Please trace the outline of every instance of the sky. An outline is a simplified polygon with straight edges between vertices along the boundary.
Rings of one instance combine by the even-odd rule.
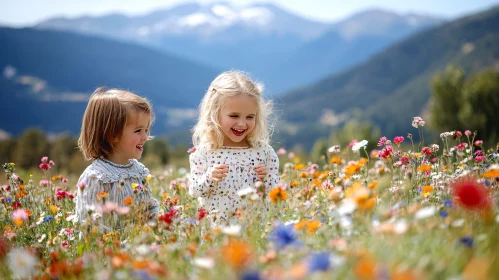
[[[310,19],[328,22],[334,22],[360,11],[370,8],[381,8],[401,13],[417,13],[429,15],[441,16],[450,19],[489,8],[495,5],[499,5],[499,0],[364,0],[268,0],[263,2],[273,3],[294,13]],[[0,24],[18,27],[30,26],[52,17],[64,16],[72,18],[84,15],[101,15],[109,13],[118,12],[133,16],[147,13],[154,10],[168,8],[183,3],[193,2],[204,3],[216,2],[212,0],[200,0],[196,1],[190,0],[0,0]],[[245,5],[263,1],[245,0],[226,0],[237,5]]]

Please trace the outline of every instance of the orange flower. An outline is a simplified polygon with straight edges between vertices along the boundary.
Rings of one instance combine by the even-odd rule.
[[[309,174],[306,172],[300,172],[299,176],[301,177],[299,178],[307,178]]]
[[[295,166],[295,170],[298,170],[296,171],[306,168],[306,165],[304,164],[299,164]]]
[[[369,189],[373,189],[378,185],[378,181],[373,181],[375,182],[371,182],[368,186]]]
[[[309,221],[307,224],[307,232],[310,234],[312,234],[320,227],[321,223],[317,220],[312,220],[314,221]]]
[[[422,192],[421,193],[423,197],[428,197],[426,196],[430,195],[434,188],[432,187],[434,186],[428,185],[427,186],[423,186],[422,188]]]
[[[285,190],[280,187],[278,187],[273,189],[269,192],[269,196],[273,203],[276,203],[282,200],[286,200],[287,198],[287,194]]]
[[[123,202],[124,204],[128,205],[132,203],[133,199],[132,197],[128,197],[124,199]]]
[[[491,170],[484,173],[483,176],[485,178],[494,178],[499,177],[499,170],[495,169],[493,170]]]
[[[242,240],[237,239],[233,239],[228,242],[222,249],[222,256],[226,263],[228,263],[235,268],[238,269],[242,268],[248,264],[253,254],[251,248],[248,243]]]
[[[418,171],[423,173],[431,170],[431,165],[423,165],[417,168]]]
[[[376,273],[376,263],[373,261],[369,259],[361,259],[355,264],[354,269],[354,274],[360,279],[375,279]]]
[[[335,164],[340,164],[342,163],[342,159],[338,157],[333,157],[330,161],[330,163]]]
[[[293,180],[290,184],[290,187],[293,188],[297,186],[298,184],[298,182],[294,181]]]
[[[109,193],[104,191],[99,193],[96,195],[96,196],[98,200],[103,199],[101,198],[105,198],[109,196]]]

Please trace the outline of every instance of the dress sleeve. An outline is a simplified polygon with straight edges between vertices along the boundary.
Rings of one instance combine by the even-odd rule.
[[[273,148],[269,146],[268,145],[265,152],[266,154],[267,160],[266,164],[268,169],[268,173],[263,182],[267,192],[273,189],[278,185],[280,181],[279,170],[279,159]]]
[[[93,172],[87,170],[79,177],[78,184],[76,200],[76,212],[79,221],[83,221],[87,217],[89,212],[95,212],[98,204],[96,195],[104,191],[104,187],[102,183]]]
[[[215,183],[211,180],[210,175],[213,167],[208,167],[207,151],[203,147],[190,154],[189,158],[190,164],[189,192],[189,194],[195,197],[207,197],[211,192],[213,188]]]

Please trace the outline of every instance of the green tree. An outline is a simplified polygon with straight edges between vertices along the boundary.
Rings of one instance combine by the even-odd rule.
[[[28,169],[37,166],[40,162],[41,157],[49,155],[49,146],[47,138],[43,132],[35,128],[29,128],[19,137],[14,153],[14,161],[18,167],[24,169]]]
[[[7,140],[0,141],[0,164],[1,164],[14,161],[14,156],[13,158],[15,148],[16,146],[16,141],[13,139],[5,139]]]
[[[448,66],[443,73],[435,75],[432,80],[433,96],[431,103],[431,117],[429,121],[432,126],[447,131],[458,129],[462,129],[460,126],[461,124],[458,118],[456,117],[459,112],[463,102],[462,94],[465,82],[465,74],[463,70],[454,66]]]
[[[484,140],[490,146],[495,145],[498,140],[499,134],[499,120],[497,117],[497,108],[499,108],[499,73],[495,70],[490,69],[474,74],[466,80],[463,69],[449,66],[444,72],[436,75],[433,80],[433,93],[431,103],[431,116],[430,123],[435,130],[441,131],[464,130],[466,129],[478,131],[478,138]]]
[[[60,171],[64,170],[69,172],[72,169],[70,165],[72,157],[74,153],[80,153],[77,147],[77,140],[72,138],[68,134],[64,134],[56,139],[50,143],[51,146],[49,158],[55,162],[58,169]]]

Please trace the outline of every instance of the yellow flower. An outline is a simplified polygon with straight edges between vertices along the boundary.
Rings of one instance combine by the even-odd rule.
[[[133,189],[134,189],[138,187],[138,184],[137,183],[133,183],[131,184],[132,188]]]
[[[60,210],[59,209],[58,207],[54,205],[50,205],[50,209],[52,213],[56,213]]]
[[[306,165],[304,164],[299,164],[295,166],[295,170],[298,170],[296,171],[306,168]]]

